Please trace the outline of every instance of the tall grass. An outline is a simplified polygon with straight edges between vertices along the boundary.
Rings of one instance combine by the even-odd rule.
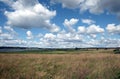
[[[83,53],[81,54],[0,54],[0,79],[120,79],[120,55],[111,54],[105,53]]]

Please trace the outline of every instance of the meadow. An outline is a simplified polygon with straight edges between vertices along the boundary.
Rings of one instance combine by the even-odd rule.
[[[32,53],[33,52],[27,52],[21,53],[23,52],[17,53],[1,53],[0,56],[0,79],[120,79],[120,56],[119,54],[115,54],[114,55],[113,50],[91,50],[85,51],[75,50],[73,51],[51,51],[39,53],[37,51]]]

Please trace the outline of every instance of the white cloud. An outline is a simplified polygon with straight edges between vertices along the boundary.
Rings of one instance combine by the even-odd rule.
[[[0,34],[0,39],[3,40],[9,40],[14,39],[14,36],[8,33],[4,33]]]
[[[120,25],[110,24],[108,24],[106,28],[106,30],[110,33],[116,34],[120,34]]]
[[[2,32],[2,27],[0,25],[0,35]]]
[[[27,35],[27,39],[33,39],[33,35],[31,31],[27,31],[26,33]]]
[[[51,33],[46,33],[44,37],[45,39],[54,40],[56,37],[57,36]]]
[[[82,43],[83,38],[82,35],[80,35],[76,33],[77,34],[65,32],[64,29],[63,31],[56,33],[58,34],[48,33],[45,34],[40,38],[41,46],[50,47],[58,48],[58,47],[62,48],[67,47],[68,48],[76,46],[76,44],[80,45],[77,43]]]
[[[70,27],[75,25],[79,20],[80,19],[71,18],[70,20],[66,19],[65,20],[63,24],[65,26],[66,26]]]
[[[89,39],[89,41],[86,41],[86,45],[89,45],[91,47],[97,47],[95,46],[99,45],[99,41],[94,39]]]
[[[65,36],[65,41],[72,42],[82,41],[82,36],[77,34],[70,33],[66,33]]]
[[[90,19],[81,19],[82,23],[89,24],[87,25],[93,24],[96,22]]]
[[[56,3],[61,3],[63,8],[70,8],[71,9],[78,8],[80,5],[84,0],[51,0],[51,3],[55,4]]]
[[[80,8],[81,13],[82,12],[88,10],[90,11],[88,12],[95,13],[102,13],[103,11],[103,9],[99,7],[101,5],[101,1],[103,0],[51,0],[52,3],[61,3],[63,8],[67,8],[72,9]]]
[[[105,38],[107,39],[103,39],[99,41],[100,43],[101,44],[105,46],[106,47],[120,47],[120,39],[110,38]]]
[[[35,36],[33,36],[32,32],[30,31],[28,31],[26,32],[27,36],[28,37],[31,39],[32,36],[32,38],[34,37],[34,39],[31,40],[26,40],[29,39],[27,38],[23,40],[19,38],[14,38],[11,34],[7,33],[4,33],[0,34],[0,46],[19,46],[34,47],[40,47],[42,48],[47,47],[60,48],[58,47],[63,48],[79,47],[94,47],[103,46],[105,47],[120,46],[119,43],[120,45],[120,40],[118,39],[114,39],[106,38],[101,35],[100,39],[93,39],[97,37],[97,34],[91,33],[92,34],[87,34],[87,29],[88,27],[85,28],[84,26],[80,26],[86,29],[85,30],[86,35],[85,35],[81,33],[73,33],[64,31],[64,30],[57,33],[46,33],[43,35],[44,34],[39,34]],[[34,40],[36,39],[41,39],[39,40]],[[39,36],[39,37],[36,36],[40,35]]]
[[[120,17],[120,9],[119,4],[120,6],[120,0],[51,0],[52,3],[61,3],[63,8],[76,9],[78,9],[79,7],[80,11],[81,12],[88,11],[93,14],[98,14],[102,13],[107,10],[108,11],[110,12],[108,13],[113,13]]]
[[[43,38],[42,41],[44,38],[44,42],[46,40],[48,43],[49,41],[56,42],[78,42],[82,41],[82,36],[77,34],[70,33],[62,32],[63,33],[54,34],[50,33],[46,33]]]
[[[40,38],[44,35],[41,33],[40,33],[35,37]]]
[[[86,28],[83,26],[78,26],[78,33],[85,34],[86,32]]]
[[[13,2],[13,0],[0,0],[1,1],[9,5],[11,5]]]
[[[17,34],[12,27],[8,26],[4,26],[4,29],[8,31],[8,32],[13,34],[16,35],[17,35]]]
[[[95,34],[91,34],[89,35],[93,38],[96,38],[98,36]]]
[[[76,23],[77,25],[77,23],[79,20],[80,19],[71,18],[70,20],[66,19],[64,21],[63,25],[67,27],[68,29],[68,31],[73,32],[75,32],[75,28],[74,30],[73,27]]]
[[[22,47],[26,47],[27,43],[27,41],[18,39],[14,39],[12,40],[0,40],[0,44],[1,42],[0,46],[14,46],[12,47],[18,46],[16,47],[20,46],[19,47],[21,46]]]
[[[88,27],[83,26],[79,26],[78,29],[78,33],[85,34],[91,34],[91,36],[95,36],[94,37],[96,36],[93,34],[104,33],[104,28],[102,28],[98,25],[92,24],[93,25],[89,25]]]
[[[36,0],[18,0],[14,2],[13,2],[11,6],[14,11],[5,11],[5,15],[7,16],[8,20],[7,24],[11,26],[18,27],[22,28],[27,29],[35,27],[38,27],[46,29],[52,31],[50,32],[55,32],[59,31],[59,27],[55,24],[50,22],[52,21],[50,21],[55,15],[56,17],[56,11],[51,11],[46,8],[46,7],[41,4]]]
[[[11,40],[16,38],[17,36],[17,34],[14,30],[14,29],[8,26],[4,26],[3,28],[5,31],[6,32],[2,31],[2,27],[0,27],[0,39],[3,40]]]
[[[104,34],[105,31],[103,27],[102,29],[100,26],[93,24],[91,25],[87,26],[89,27],[82,26],[78,26],[77,31],[78,34],[81,34],[85,36],[83,37],[89,37],[87,39],[95,39],[97,37],[98,33],[99,35]],[[91,38],[91,37],[92,37],[93,38]]]
[[[94,14],[103,13],[103,9],[99,7],[101,6],[98,5],[101,5],[101,1],[103,0],[84,0],[84,1],[80,6],[80,10],[81,12],[86,11],[88,10],[89,12]]]
[[[87,32],[88,34],[92,34],[103,33],[104,31],[104,29],[97,25],[92,24],[92,26],[91,24],[88,28],[87,26]]]

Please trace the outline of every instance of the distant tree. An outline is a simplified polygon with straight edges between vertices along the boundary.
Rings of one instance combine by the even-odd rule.
[[[75,50],[76,50],[80,49],[76,47]]]
[[[120,49],[119,48],[115,48],[117,49],[113,50],[115,54],[120,54]]]
[[[99,48],[96,48],[96,50],[99,50]]]
[[[104,48],[104,50],[107,50],[109,48]]]

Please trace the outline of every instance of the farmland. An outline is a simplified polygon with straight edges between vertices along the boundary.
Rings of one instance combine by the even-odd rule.
[[[108,49],[110,50],[97,50],[79,51],[81,50],[65,51],[45,51],[45,53],[42,52],[42,53],[35,51],[33,53],[31,52],[27,52],[21,53],[23,52],[11,53],[1,53],[0,56],[0,79],[120,79],[120,55],[118,54],[114,54],[112,49]]]

